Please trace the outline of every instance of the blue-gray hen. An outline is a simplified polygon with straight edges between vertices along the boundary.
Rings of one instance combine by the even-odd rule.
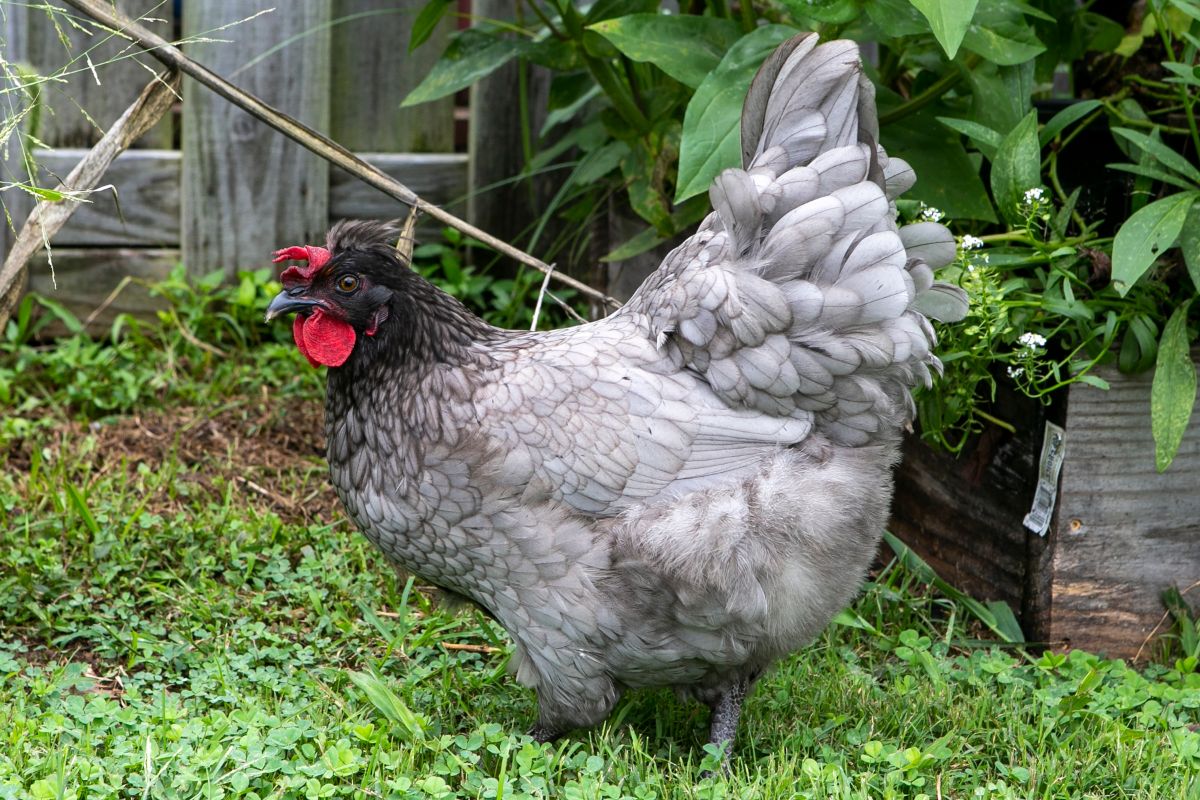
[[[398,565],[485,608],[513,637],[516,679],[537,690],[540,716],[532,733],[543,740],[605,719],[624,689],[667,685],[712,707],[712,741],[732,741],[745,691],[773,662],[808,643],[857,592],[886,522],[901,429],[914,412],[909,390],[939,369],[929,317],[957,320],[967,309],[961,290],[934,282],[932,271],[955,257],[955,241],[943,226],[927,222],[896,230],[894,199],[915,181],[911,168],[878,147],[874,95],[851,41],[820,44],[810,34],[789,40],[765,63],[748,94],[742,124],[744,168],[723,172],[709,191],[714,210],[619,311],[602,320],[555,332],[517,332],[492,328],[400,263],[392,225],[343,221],[330,232],[326,248],[290,248],[277,255],[309,262],[289,268],[268,316],[296,310],[296,342],[313,363],[327,364],[328,460],[338,495],[362,531]]]

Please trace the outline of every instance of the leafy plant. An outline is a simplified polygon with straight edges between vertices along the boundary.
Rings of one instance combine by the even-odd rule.
[[[995,122],[996,89],[1006,81],[1032,83],[1035,57],[1042,72],[1085,51],[1089,43],[1072,40],[1049,47],[1039,39],[1034,24],[1056,19],[1033,5],[1003,0],[933,3],[786,0],[758,5],[710,0],[686,4],[677,15],[662,8],[657,0],[613,0],[584,8],[566,0],[532,1],[521,5],[513,24],[482,20],[456,36],[429,75],[403,102],[417,104],[457,91],[514,58],[553,70],[547,121],[538,135],[547,137],[570,121],[574,125],[535,156],[529,154],[528,172],[532,173],[566,156],[571,171],[545,215],[563,211],[574,219],[601,212],[613,191],[622,191],[628,208],[650,226],[608,254],[610,260],[626,259],[686,230],[708,210],[703,195],[715,174],[739,161],[738,121],[743,97],[757,66],[779,43],[802,30],[817,29],[826,37],[844,36],[879,42],[878,68],[872,72],[880,87],[884,144],[897,146],[925,178],[914,195],[958,218],[996,219],[984,186],[961,143],[930,116],[929,107],[972,75],[960,105],[984,122]],[[1066,22],[1088,24],[1100,19],[1067,3],[1060,11]],[[430,0],[421,15],[430,18],[447,10],[445,0]],[[1010,113],[1017,120],[1030,108],[1027,91]]]
[[[986,422],[1009,425],[984,410],[1002,380],[1043,401],[1074,381],[1105,386],[1092,369],[1113,360],[1126,372],[1157,367],[1152,413],[1159,469],[1170,464],[1188,420],[1195,392],[1187,314],[1174,273],[1151,270],[1178,243],[1190,276],[1200,275],[1200,206],[1200,171],[1180,148],[1200,147],[1195,121],[1198,6],[1189,0],[1151,1],[1138,36],[1126,36],[1119,24],[1066,0],[962,0],[934,3],[917,0],[774,0],[763,4],[696,1],[671,14],[655,0],[615,0],[582,7],[566,0],[529,0],[512,23],[481,20],[456,36],[430,74],[404,102],[419,103],[461,89],[512,59],[553,71],[546,125],[537,135],[552,137],[535,157],[530,147],[527,175],[560,161],[571,169],[532,233],[533,248],[552,214],[579,221],[606,213],[615,197],[649,226],[608,253],[609,261],[628,258],[687,231],[708,208],[702,194],[717,172],[740,161],[738,123],[742,98],[758,64],[779,43],[802,29],[876,43],[866,68],[876,84],[883,144],[913,164],[921,179],[901,211],[945,215],[968,242],[987,245],[987,252],[965,249],[948,275],[969,290],[974,306],[967,324],[941,330],[948,377],[918,399],[925,438],[957,451]],[[1165,51],[1162,81],[1129,72],[1115,91],[1075,102],[1040,118],[1034,100],[1051,98],[1063,65],[1148,57],[1152,45]],[[1098,205],[1077,175],[1106,122],[1132,163],[1111,165],[1134,179],[1133,212]],[[448,11],[449,3],[433,0],[421,14],[426,21]],[[1187,128],[1169,122],[1169,115],[1183,115]]]

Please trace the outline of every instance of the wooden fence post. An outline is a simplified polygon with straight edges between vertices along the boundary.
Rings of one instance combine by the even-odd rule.
[[[498,187],[490,188],[519,174],[525,166],[522,138],[521,104],[518,99],[520,72],[525,66],[515,59],[473,85],[470,91],[469,162],[469,186],[472,193],[468,205],[468,220],[506,241],[523,243],[539,212],[538,204],[526,182],[514,182]],[[529,69],[527,73],[527,106],[532,133],[535,143],[544,118],[545,100],[549,87],[549,73],[540,69]],[[516,8],[515,0],[473,0],[473,12],[478,18],[508,20],[515,18]]]
[[[182,253],[189,274],[197,276],[222,268],[229,277],[239,269],[266,266],[271,250],[287,245],[322,241],[328,217],[328,164],[193,81],[186,81],[184,94],[182,196]],[[200,42],[186,46],[190,55],[264,100],[319,130],[329,130],[329,27],[331,0],[304,0],[206,35],[229,42]],[[185,0],[183,36],[200,35],[263,11],[264,0]],[[279,50],[266,54],[275,45],[283,45]]]
[[[448,97],[412,108],[400,108],[401,101],[424,78],[445,47],[450,28],[450,18],[444,19],[426,43],[411,54],[407,51],[414,20],[424,4],[423,0],[333,0],[333,21],[331,49],[331,137],[354,152],[452,152],[454,143],[453,97]]]

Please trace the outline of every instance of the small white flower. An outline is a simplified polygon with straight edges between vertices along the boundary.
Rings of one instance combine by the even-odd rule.
[[[1018,342],[1024,347],[1033,350],[1039,349],[1045,346],[1047,341],[1044,337],[1036,333],[1030,332],[1025,332],[1018,338]]]
[[[961,248],[966,251],[982,248],[984,244],[983,240],[977,237],[970,235],[966,235],[962,237],[961,244]]]
[[[940,209],[922,204],[921,208],[920,217],[923,221],[932,222],[938,222],[946,216]]]
[[[1015,367],[1010,365],[1007,369],[1007,373],[1010,377],[1015,379],[1021,377],[1024,373],[1024,368],[1019,366]]]
[[[1044,193],[1043,189],[1039,187],[1035,187],[1025,191],[1024,196],[1024,201],[1026,205],[1031,205],[1044,199]]]

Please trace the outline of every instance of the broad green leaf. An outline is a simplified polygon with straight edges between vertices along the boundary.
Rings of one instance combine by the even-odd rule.
[[[1043,147],[1069,126],[1101,106],[1100,101],[1092,99],[1073,103],[1060,111],[1044,125],[1039,133],[1039,142]]]
[[[972,219],[995,222],[996,218],[976,165],[971,160],[957,135],[939,124],[932,111],[923,111],[886,126],[881,131],[882,141],[888,153],[906,160],[913,168],[917,177],[916,185],[905,194],[906,198],[922,201],[941,210],[954,219]]]
[[[1133,130],[1117,127],[1113,127],[1112,132],[1132,143],[1141,150],[1157,159],[1162,165],[1185,177],[1200,187],[1200,171],[1183,156],[1173,149],[1157,139]]]
[[[777,46],[798,32],[793,28],[781,25],[768,25],[757,29],[743,37],[732,47],[712,73],[705,78],[688,104],[684,118],[675,203],[707,190],[713,179],[724,169],[740,165],[741,158],[740,127],[741,110],[747,90],[759,66]]]
[[[1190,300],[1175,310],[1165,326],[1159,346],[1151,392],[1151,421],[1155,447],[1156,470],[1163,472],[1169,467],[1178,451],[1196,400],[1197,378],[1195,365],[1190,357],[1190,340],[1187,329],[1187,314]]]
[[[1032,111],[1005,136],[992,163],[991,180],[992,191],[1002,217],[1014,223],[1022,220],[1019,208],[1025,192],[1041,185],[1041,166],[1040,149],[1037,133],[1037,111]]]
[[[582,68],[582,61],[578,48],[571,43],[550,36],[526,43],[521,54],[527,61],[546,67],[554,72],[563,73],[568,73]]]
[[[430,0],[420,11],[413,23],[408,49],[410,53],[414,51],[429,38],[451,5],[451,0]]]
[[[1057,19],[1052,15],[1028,3],[1017,0],[1006,0],[1006,4],[1026,15],[1048,22],[1057,22]]]
[[[1200,293],[1200,203],[1193,203],[1189,211],[1180,235],[1179,242],[1186,266],[1193,285],[1197,292]]]
[[[476,28],[471,28],[460,32],[452,40],[443,54],[426,77],[402,102],[401,106],[410,106],[438,99],[452,94],[486,76],[531,46],[528,42],[487,32]]]
[[[741,27],[731,20],[691,15],[636,14],[607,20],[591,25],[590,29],[602,35],[624,55],[634,61],[652,63],[677,80],[693,89],[699,87],[706,77],[715,70],[725,54],[741,35]]]
[[[1032,29],[1023,23],[1003,23],[996,25],[971,24],[962,40],[963,47],[998,65],[1007,66],[1022,64],[1036,57],[1046,50],[1045,46],[1038,40]]]
[[[653,13],[659,6],[658,0],[597,0],[588,10],[582,21],[584,25],[590,25],[607,19],[643,13]],[[572,6],[572,0],[563,0],[563,7]]]
[[[1030,61],[1019,65],[1002,67],[984,62],[968,72],[967,79],[971,87],[972,103],[969,118],[994,130],[1004,132],[1012,130],[1032,109],[1031,97],[1035,88],[1034,62]]]
[[[862,12],[860,4],[857,0],[779,0],[789,10],[795,19],[835,25],[843,25],[856,19]]]
[[[1112,282],[1123,297],[1150,267],[1161,253],[1175,244],[1193,203],[1200,196],[1199,192],[1185,192],[1172,195],[1145,206],[1130,217],[1117,232],[1113,247]]]
[[[1088,12],[1082,15],[1082,24],[1087,51],[1111,52],[1119,47],[1124,37],[1124,28],[1120,23],[1096,13]]]
[[[925,16],[935,37],[945,52],[948,58],[953,59],[963,41],[975,12],[978,0],[910,0],[911,4]]]
[[[938,121],[947,127],[967,136],[978,149],[990,160],[994,159],[996,152],[1004,137],[998,132],[980,123],[970,120],[945,117],[938,117]]]
[[[865,4],[867,16],[878,30],[878,34],[883,40],[926,33],[929,29],[928,20],[907,0],[874,0]]]

